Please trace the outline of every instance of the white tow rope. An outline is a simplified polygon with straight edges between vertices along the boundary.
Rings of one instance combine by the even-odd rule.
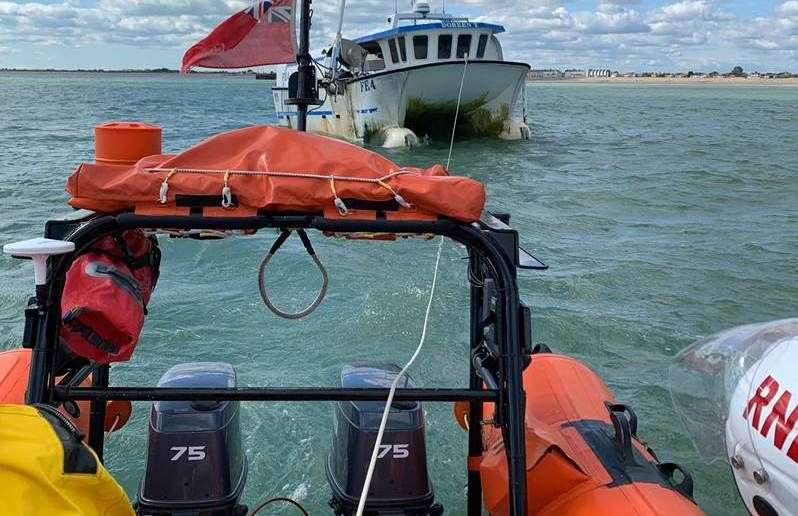
[[[419,355],[425,342],[431,308],[436,286],[444,239],[441,235],[437,251],[433,276],[419,343],[413,355],[392,382],[383,412],[375,443],[372,452],[366,476],[359,500],[356,516],[362,516],[365,508],[367,497],[386,425],[397,386],[408,370]],[[447,171],[450,166],[457,123],[468,62],[468,54],[465,55],[464,67],[459,90],[449,149],[447,163]]]
[[[440,261],[443,247],[444,237],[441,236],[437,252],[433,276],[419,343],[411,358],[398,374],[392,382],[386,402],[364,483],[361,493],[356,514],[358,516],[362,516],[364,511],[366,501],[386,425],[397,386],[420,353],[425,342],[431,308],[435,292]]]
[[[458,118],[462,94],[468,63],[468,53],[464,57],[464,67],[459,90],[457,102],[450,143],[446,168],[448,170],[450,165],[452,154],[457,122]]]

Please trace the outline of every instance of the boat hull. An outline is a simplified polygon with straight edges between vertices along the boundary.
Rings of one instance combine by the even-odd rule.
[[[343,93],[336,95],[328,94],[323,105],[309,112],[308,128],[312,131],[357,141],[370,141],[380,143],[385,140],[386,131],[395,128],[406,128],[419,136],[446,140],[451,134],[460,95],[457,131],[458,135],[508,137],[521,123],[514,119],[514,110],[523,87],[529,66],[525,64],[499,61],[448,61],[425,64],[372,74],[347,81]],[[281,125],[295,126],[296,110],[285,104],[287,90],[275,88],[275,101]],[[460,97],[461,80],[464,86]]]

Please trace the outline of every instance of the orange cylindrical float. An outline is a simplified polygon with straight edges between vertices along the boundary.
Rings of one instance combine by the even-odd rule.
[[[98,125],[94,127],[95,139],[95,159],[97,163],[117,165],[132,165],[142,158],[148,156],[161,154],[162,132],[160,126],[139,122],[116,121]]]
[[[692,516],[704,514],[691,498],[692,481],[684,470],[673,464],[660,462],[636,435],[637,419],[631,409],[618,403],[597,374],[576,359],[554,354],[534,354],[531,363],[522,375],[526,394],[525,419],[527,514],[544,516],[643,515],[675,514]],[[470,468],[479,470],[482,481],[485,508],[491,516],[509,514],[507,462],[500,429],[485,423],[482,427],[483,456],[469,461]],[[462,426],[468,426],[466,402],[455,405],[455,417]],[[484,404],[484,420],[490,420],[494,411],[493,404]],[[685,475],[682,481],[673,477],[678,469]]]

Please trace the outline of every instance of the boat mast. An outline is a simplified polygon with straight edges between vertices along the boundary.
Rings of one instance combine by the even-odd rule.
[[[311,0],[301,0],[299,47],[297,57],[298,68],[296,97],[288,99],[288,103],[297,105],[298,118],[297,127],[299,131],[306,131],[308,106],[318,104],[315,84],[315,71],[309,51],[310,9]]]

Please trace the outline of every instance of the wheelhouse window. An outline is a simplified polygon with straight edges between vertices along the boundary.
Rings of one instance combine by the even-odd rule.
[[[438,59],[449,59],[451,56],[452,47],[452,43],[453,39],[451,34],[443,34],[438,36]]]
[[[427,59],[428,55],[428,36],[424,35],[417,36],[413,36],[413,40],[414,56],[416,60],[420,60]]]
[[[476,57],[480,59],[484,57],[487,44],[488,40],[488,35],[482,33],[479,37]]]
[[[407,60],[406,47],[406,41],[404,36],[400,36],[397,41],[398,43],[401,60],[402,62],[406,62]]]
[[[462,34],[458,36],[457,42],[456,57],[460,59],[464,58],[466,55],[470,55],[470,49],[472,38],[471,34]]]
[[[396,43],[394,39],[389,39],[388,41],[389,49],[391,57],[391,61],[395,64],[399,62],[398,51],[397,53]]]

